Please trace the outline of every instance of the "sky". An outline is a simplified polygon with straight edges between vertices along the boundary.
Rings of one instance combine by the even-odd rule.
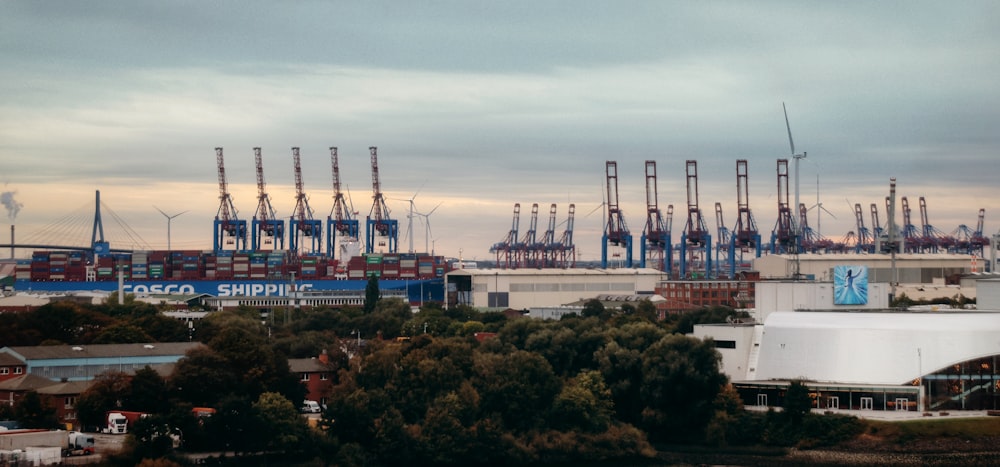
[[[806,153],[799,166],[800,203],[824,208],[810,210],[809,226],[835,241],[856,228],[852,205],[861,203],[870,229],[869,204],[878,203],[882,222],[891,177],[896,179],[898,197],[908,196],[914,223],[920,229],[918,197],[926,197],[929,224],[948,234],[962,224],[975,227],[979,209],[986,209],[986,234],[1000,229],[997,183],[1000,149],[1000,4],[995,2],[625,1],[396,2],[96,1],[84,2],[4,1],[0,28],[0,180],[6,225],[15,225],[18,241],[90,243],[96,191],[100,190],[105,235],[115,248],[167,249],[167,213],[173,249],[210,249],[220,193],[215,148],[223,147],[228,188],[240,218],[251,219],[258,206],[253,147],[261,147],[267,192],[278,215],[287,219],[296,204],[291,147],[300,147],[303,185],[316,218],[326,219],[334,203],[329,146],[338,147],[341,182],[362,222],[373,206],[369,146],[377,146],[380,184],[392,217],[400,222],[399,251],[407,252],[410,198],[417,213],[429,213],[430,239],[421,215],[414,216],[414,249],[469,260],[493,258],[488,249],[511,231],[514,203],[521,204],[520,233],[528,229],[530,205],[539,203],[538,236],[547,228],[550,203],[557,204],[557,239],[564,231],[568,204],[576,206],[574,237],[579,260],[600,260],[605,213],[606,161],[617,162],[619,206],[637,243],[646,218],[645,160],[656,160],[658,207],[674,206],[674,242],[685,224],[688,201],[686,160],[697,160],[698,203],[710,230],[716,230],[714,203],[722,203],[726,227],[734,226],[737,213],[736,160],[747,159],[749,205],[764,239],[768,239],[778,214],[777,160],[792,156],[783,103],[797,153]],[[796,182],[792,160],[789,202],[794,203]]]

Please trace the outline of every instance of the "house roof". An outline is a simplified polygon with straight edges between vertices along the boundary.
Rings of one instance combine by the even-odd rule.
[[[295,373],[327,372],[332,371],[331,367],[327,364],[322,363],[319,359],[313,358],[300,358],[298,359],[288,359],[290,370]]]
[[[18,392],[36,390],[54,384],[54,382],[50,379],[32,374],[26,374],[0,382],[0,390]]]
[[[93,384],[95,380],[79,381],[57,382],[53,383],[50,379],[49,381],[50,385],[39,388],[36,392],[40,394],[55,395],[81,394]]]
[[[22,366],[26,364],[16,357],[10,354],[6,353],[0,352],[0,366]]]
[[[173,343],[154,343],[114,344],[86,345],[73,346],[69,345],[49,346],[21,346],[0,348],[0,353],[9,353],[25,362],[31,360],[66,359],[79,358],[85,356],[89,358],[108,358],[146,356],[166,356],[183,355],[189,350],[204,345],[198,342],[177,342]]]

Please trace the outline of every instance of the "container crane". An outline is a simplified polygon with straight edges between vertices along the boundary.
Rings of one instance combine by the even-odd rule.
[[[938,252],[939,249],[949,251],[953,249],[956,243],[956,239],[945,233],[935,228],[929,221],[927,206],[925,198],[922,195],[919,199],[919,206],[921,218],[922,235],[921,242],[923,250],[931,252]]]
[[[874,240],[872,232],[865,226],[862,207],[860,203],[855,203],[854,210],[857,232],[855,247],[855,253],[874,253]],[[873,222],[877,222],[877,210],[872,214],[874,215]],[[873,203],[872,208],[876,207]]]
[[[798,248],[795,236],[791,210],[789,206],[788,193],[788,159],[777,159],[777,183],[778,205],[778,215],[776,223],[772,231],[770,246],[771,253],[790,253],[797,252]]]
[[[876,203],[871,203],[870,207],[872,227],[873,238],[873,242],[878,243],[883,236],[887,231],[882,227],[880,222]]]
[[[903,238],[904,244],[903,251],[907,253],[919,253],[922,248],[920,234],[911,221],[911,210],[909,206],[907,196],[902,196],[901,201],[903,220]]]
[[[557,247],[555,239],[555,230],[557,222],[557,205],[553,202],[550,207],[547,229],[543,234],[541,240],[536,243],[533,249],[534,261],[536,267],[552,267],[554,260]]]
[[[385,203],[384,196],[380,188],[377,158],[377,147],[369,147],[371,159],[373,190],[373,204],[366,221],[366,253],[373,253],[376,246],[390,253],[396,253],[398,248],[398,221],[390,218],[390,212]]]
[[[989,239],[983,235],[983,231],[985,212],[984,208],[979,209],[977,225],[975,231],[964,224],[960,225],[949,235],[956,240],[953,248],[955,253],[963,253],[983,257],[984,253],[984,247],[989,244]]]
[[[704,254],[704,270],[706,274],[711,272],[711,262],[712,240],[698,203],[697,160],[686,160],[687,200],[688,205],[686,226],[681,238],[680,267],[680,274],[682,278],[686,276],[688,260],[693,262],[697,260],[697,253],[700,249]]]
[[[733,233],[734,246],[742,251],[747,251],[751,248],[755,250],[755,257],[760,257],[761,253],[761,238],[749,205],[748,184],[748,171],[747,160],[742,159],[736,161],[738,204],[738,218]]]
[[[233,204],[231,195],[228,191],[228,186],[225,172],[223,151],[223,147],[215,147],[216,152],[220,193],[220,206],[214,221],[213,242],[214,251],[231,250],[241,250],[246,249],[247,225],[246,221],[238,218],[237,211]],[[227,245],[232,246],[227,249]]]
[[[808,209],[804,203],[799,203],[799,230],[801,233],[801,250],[814,253],[821,252],[828,252],[836,247],[832,241],[826,238],[808,225]]]
[[[513,247],[517,241],[519,232],[519,225],[520,203],[515,203],[513,213],[512,228],[504,238],[499,242],[494,244],[490,249],[490,253],[495,253],[497,266],[506,269],[514,268]]]
[[[296,203],[289,224],[289,249],[293,252],[300,254],[304,253],[317,254],[322,251],[322,224],[320,220],[314,218],[314,213],[308,203],[308,198],[304,191],[301,169],[299,147],[292,147],[293,165],[296,195]],[[308,250],[304,250],[306,238],[311,240]]]
[[[625,267],[631,268],[633,263],[632,252],[632,236],[627,226],[618,202],[618,186],[617,161],[606,161],[607,205],[607,222],[602,239],[602,268],[608,268],[608,246],[624,247],[626,255]]]
[[[553,266],[557,268],[571,268],[575,267],[576,257],[575,246],[573,242],[573,235],[575,219],[575,204],[570,204],[568,210],[568,216],[566,222],[566,227],[562,234],[558,244],[558,250],[559,254],[557,260]]]
[[[524,232],[523,236],[515,244],[513,248],[515,259],[515,268],[527,267],[533,262],[532,255],[532,249],[536,242],[536,238],[538,215],[539,208],[538,203],[533,203],[531,211],[528,230]]]
[[[717,231],[716,250],[717,268],[720,267],[724,256],[728,265],[729,272],[728,277],[735,277],[735,251],[732,232],[725,226],[722,206],[721,202],[715,202],[715,212]],[[717,276],[719,275],[717,270]]]
[[[360,230],[359,222],[356,218],[358,213],[353,210],[353,206],[347,201],[341,187],[338,147],[330,147],[334,201],[330,214],[327,219],[326,251],[328,256],[346,261],[354,253],[348,251],[347,246],[358,241]],[[338,239],[340,244],[338,249]]]
[[[260,147],[253,148],[256,168],[256,177],[258,192],[258,206],[251,224],[251,249],[255,251],[268,250],[283,250],[285,246],[285,222],[277,217],[271,204],[269,195],[266,191],[266,187],[262,165],[262,156]]]
[[[647,268],[647,259],[657,269],[662,271],[666,270],[666,258],[672,255],[671,248],[671,240],[665,227],[661,211],[658,206],[658,196],[656,172],[656,162],[648,159],[645,163],[646,175],[646,193],[647,217],[640,244],[640,267]]]

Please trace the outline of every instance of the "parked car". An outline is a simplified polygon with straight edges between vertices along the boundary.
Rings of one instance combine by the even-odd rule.
[[[302,405],[300,409],[302,413],[321,413],[321,408],[317,401],[305,400]]]

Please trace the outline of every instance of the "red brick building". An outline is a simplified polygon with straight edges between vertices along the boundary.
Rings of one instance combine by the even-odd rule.
[[[656,294],[662,296],[665,300],[657,303],[657,310],[661,318],[668,314],[681,313],[706,307],[719,306],[726,306],[734,308],[744,308],[753,306],[755,294],[756,284],[760,279],[759,273],[754,271],[738,273],[736,279],[675,280],[660,282],[655,289]]]
[[[0,382],[21,376],[26,373],[26,363],[12,355],[4,353],[0,353]]]
[[[328,354],[324,351],[318,358],[288,359],[290,370],[294,373],[298,374],[301,382],[307,388],[306,399],[318,402],[321,406],[325,406],[332,390],[335,373],[335,368],[329,363]],[[302,401],[293,401],[294,403],[298,404]]]
[[[0,381],[0,403],[13,405],[27,393],[33,391],[39,395],[42,404],[55,409],[57,420],[69,430],[77,430],[81,428],[76,411],[76,403],[80,394],[86,390],[92,383],[92,381],[55,381],[32,374],[23,374],[18,377]]]

